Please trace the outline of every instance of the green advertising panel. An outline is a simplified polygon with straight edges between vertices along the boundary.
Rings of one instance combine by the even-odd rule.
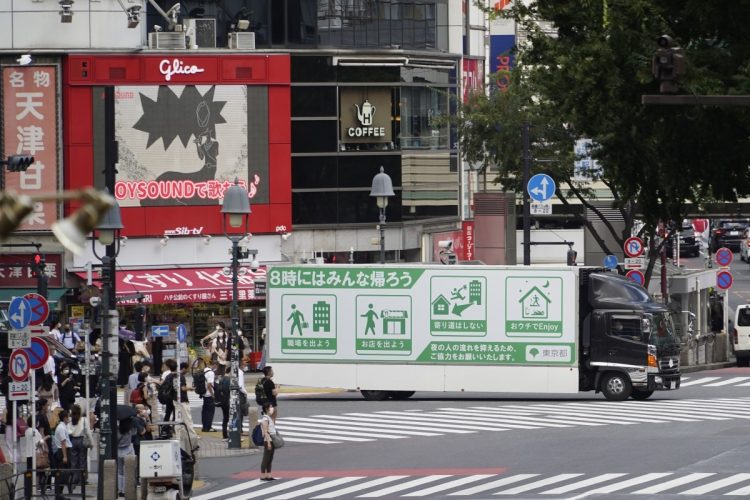
[[[439,364],[506,365],[572,365],[576,364],[577,292],[576,270],[568,268],[532,268],[476,266],[423,266],[419,267],[320,265],[274,266],[268,270],[268,323],[271,359],[277,360],[348,362],[384,361]]]

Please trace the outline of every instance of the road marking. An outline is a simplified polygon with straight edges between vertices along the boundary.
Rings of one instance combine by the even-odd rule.
[[[412,480],[402,484],[393,486],[365,494],[358,497],[370,498],[375,497],[380,497],[408,489],[428,483],[437,481],[452,476],[448,475],[432,475]]]
[[[596,484],[621,477],[627,475],[624,473],[607,473],[609,474],[604,474],[580,481],[564,486],[541,492],[541,494],[562,494]]]
[[[310,439],[304,438],[305,439],[299,438],[292,438],[285,436],[285,442],[289,442],[309,444],[335,444],[340,443],[337,441],[330,441]]]
[[[494,493],[494,495],[511,495],[528,491],[564,481],[584,475],[580,473],[574,473],[572,474],[561,474],[547,478],[524,485]]]
[[[269,487],[264,488],[236,498],[233,500],[247,500],[259,497],[265,497],[270,493],[281,491],[300,485],[321,479],[320,477],[309,477],[305,478],[300,478],[287,481],[278,482]]]
[[[313,432],[323,435],[322,437],[329,435],[340,435],[360,437],[381,437],[387,439],[403,439],[407,436],[381,433],[371,433],[363,432],[352,429],[344,429],[339,427],[335,430],[327,430],[313,424],[302,424],[284,421],[277,424],[278,429],[285,432],[290,431]]]
[[[744,382],[750,379],[750,377],[735,377],[727,379],[718,382],[707,384],[706,383],[705,387],[717,387],[721,386],[730,385],[739,382]]]
[[[517,474],[517,475],[506,477],[481,485],[480,485],[464,490],[458,492],[450,493],[449,496],[467,496],[493,489],[502,486],[504,486],[515,483],[538,476],[540,474]]]
[[[729,477],[681,492],[678,494],[687,495],[698,495],[710,492],[720,488],[738,483],[748,479],[750,479],[750,473],[740,473]]]
[[[612,493],[633,486],[641,484],[672,475],[672,473],[651,473],[631,479],[615,483],[605,486],[597,488],[591,491],[586,492],[586,495],[601,493]]]
[[[450,489],[494,476],[490,474],[483,474],[481,475],[474,475],[458,479],[432,487],[420,490],[403,495],[405,497],[422,497]]]
[[[379,478],[342,489],[337,490],[311,498],[316,499],[334,498],[345,495],[373,487],[392,482],[409,477],[410,476],[388,476]]]
[[[348,422],[346,426],[333,422],[327,420],[298,417],[288,417],[279,420],[285,422],[308,424],[316,428],[343,429],[348,429],[358,431],[382,432],[382,430],[373,426]],[[433,436],[438,436],[441,434],[427,432],[396,430],[390,427],[387,430],[388,433],[396,435]]]
[[[373,439],[352,437],[348,436],[343,436],[338,434],[330,437],[333,439],[334,437],[337,441],[358,442],[370,442],[375,440]],[[283,437],[284,435],[285,440],[287,436],[300,438],[304,438],[310,435],[310,431],[305,430],[305,431],[300,432],[284,430]]]
[[[681,388],[682,388],[695,385],[703,384],[711,381],[718,380],[722,377],[706,377],[698,379],[697,379],[684,383],[681,382],[680,387]]]
[[[521,419],[512,411],[484,412],[483,414],[488,415],[493,414],[502,418],[504,423],[509,417],[511,421],[526,421],[530,420],[536,423],[536,419],[544,420],[537,425],[542,425],[546,422],[564,422],[561,424],[551,424],[551,426],[558,427],[569,427],[573,425],[577,425],[600,426],[614,423],[626,425],[631,425],[631,423],[612,420],[606,420],[598,419],[598,422],[592,422],[588,415],[583,416],[574,414],[574,412],[562,411],[555,411],[555,416],[551,418],[547,417],[542,417],[528,413]],[[478,412],[478,410],[469,410],[466,412]],[[537,412],[540,413],[547,413],[545,412]]]
[[[679,486],[715,475],[715,473],[693,473],[682,477],[643,489],[633,492],[635,494],[652,494],[659,493],[677,486]]]
[[[364,478],[360,476],[354,476],[352,477],[345,477],[332,480],[289,493],[284,494],[272,497],[268,500],[284,500],[294,498],[311,493],[348,483],[357,480]]]
[[[242,491],[259,485],[263,482],[258,479],[256,479],[251,481],[242,483],[216,491],[211,492],[207,494],[196,496],[191,497],[191,500],[214,500],[219,497],[224,496]]]

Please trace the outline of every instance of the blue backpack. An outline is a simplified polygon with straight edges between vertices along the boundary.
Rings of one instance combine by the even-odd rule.
[[[260,422],[254,428],[251,436],[253,444],[257,446],[264,446],[264,440],[263,433]]]

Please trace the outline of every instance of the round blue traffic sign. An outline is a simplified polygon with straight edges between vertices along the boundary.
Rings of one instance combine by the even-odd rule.
[[[715,260],[718,265],[722,267],[728,267],[731,263],[733,259],[733,252],[729,248],[724,247],[717,249],[715,256]]]
[[[187,330],[184,324],[179,324],[176,329],[176,333],[178,341],[181,342],[185,342],[187,337]]]
[[[638,270],[631,270],[626,273],[626,278],[627,278],[642,286],[645,284],[645,276],[642,271]]]
[[[30,303],[31,317],[29,323],[30,326],[37,326],[43,324],[49,316],[49,305],[45,297],[37,293],[29,293],[23,296]]]
[[[730,271],[718,271],[716,277],[716,283],[718,288],[724,290],[729,289],[732,285],[733,281],[733,277]]]
[[[608,269],[614,269],[616,268],[618,264],[618,260],[616,256],[614,255],[608,255],[604,257],[603,266]]]
[[[527,191],[529,195],[534,201],[543,202],[552,198],[556,190],[556,185],[554,180],[547,174],[537,174],[531,177],[527,185]]]
[[[26,328],[31,320],[32,310],[30,303],[24,297],[14,297],[9,305],[8,310],[9,321],[11,328],[18,330]]]

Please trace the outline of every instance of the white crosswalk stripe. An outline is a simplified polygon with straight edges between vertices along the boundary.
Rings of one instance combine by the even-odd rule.
[[[616,472],[596,474],[572,473],[546,474],[532,473],[508,475],[498,474],[475,474],[453,475],[449,474],[415,475],[396,475],[373,477],[358,475],[329,477],[313,476],[266,482],[257,479],[194,496],[192,500],[244,500],[254,498],[274,499],[311,498],[316,499],[401,497],[406,498],[471,497],[484,498],[493,497],[553,498],[557,495],[575,495],[580,499],[593,494],[652,495],[708,496],[714,498],[721,496],[747,496],[750,492],[750,473],[731,474],[707,472],[677,473],[673,472],[633,473]]]

